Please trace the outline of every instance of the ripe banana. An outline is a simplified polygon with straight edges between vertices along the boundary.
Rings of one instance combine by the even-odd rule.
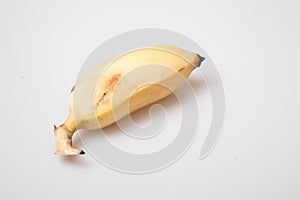
[[[67,155],[73,155],[84,154],[83,151],[72,147],[72,137],[75,131],[79,129],[95,129],[107,127],[129,114],[161,99],[167,96],[183,84],[193,70],[200,65],[204,58],[196,54],[174,46],[166,45],[160,45],[136,49],[113,59],[96,66],[82,76],[73,87],[69,96],[69,114],[65,122],[58,127],[54,126],[56,149],[56,154]]]

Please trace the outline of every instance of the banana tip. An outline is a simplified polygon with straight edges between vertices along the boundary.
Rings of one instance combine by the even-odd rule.
[[[200,63],[204,61],[205,59],[205,57],[203,57],[198,54],[196,55],[199,57],[200,61]]]
[[[205,60],[205,57],[201,57],[200,55],[200,58],[201,62]]]
[[[197,61],[197,65],[196,63],[195,67],[200,67],[201,63],[205,60],[205,57],[203,57],[198,54],[197,55],[198,59],[196,59]]]

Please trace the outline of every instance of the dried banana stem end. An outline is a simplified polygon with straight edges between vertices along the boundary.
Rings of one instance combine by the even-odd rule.
[[[75,155],[84,154],[86,153],[82,150],[78,149],[72,147],[72,137],[75,131],[76,130],[69,130],[65,124],[63,124],[58,127],[54,126],[55,137],[56,151],[55,153],[59,155]]]

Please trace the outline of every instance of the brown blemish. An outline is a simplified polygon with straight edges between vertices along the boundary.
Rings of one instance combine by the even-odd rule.
[[[185,68],[183,67],[178,70],[179,72],[183,70]]]
[[[120,80],[121,76],[121,74],[114,74],[110,80],[109,81],[107,85],[107,89],[108,88],[114,87],[116,83]]]
[[[102,95],[99,100],[98,100],[96,104],[99,105],[101,101],[102,102],[104,98],[104,95]]]
[[[65,124],[62,124],[58,127],[60,127],[67,131],[67,132],[71,132],[66,126]]]
[[[75,85],[74,85],[71,90],[71,92],[73,92],[75,88]]]
[[[97,105],[101,104],[99,103],[103,101],[105,96],[110,92],[112,92],[116,84],[117,84],[121,77],[121,74],[114,74],[105,85],[104,89],[105,91],[102,96],[101,96],[97,102]]]

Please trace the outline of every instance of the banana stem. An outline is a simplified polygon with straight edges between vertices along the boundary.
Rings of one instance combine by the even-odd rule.
[[[63,155],[75,155],[84,154],[86,153],[82,150],[78,149],[72,147],[72,137],[75,131],[77,130],[73,121],[72,121],[69,116],[68,119],[62,124],[58,127],[57,128],[54,124],[55,139],[56,147],[56,154]]]

